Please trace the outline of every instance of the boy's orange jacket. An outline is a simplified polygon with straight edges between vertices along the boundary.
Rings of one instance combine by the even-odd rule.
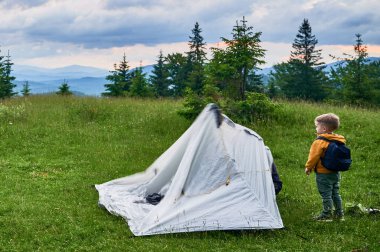
[[[334,173],[334,171],[329,170],[322,165],[321,160],[320,158],[323,157],[326,150],[329,144],[330,143],[326,141],[321,139],[317,139],[312,143],[309,154],[308,159],[305,166],[308,171],[315,171],[318,173],[323,173],[325,174],[330,173]],[[340,135],[336,134],[318,134],[318,136],[321,136],[331,140],[339,141],[343,143],[347,143],[344,137]]]

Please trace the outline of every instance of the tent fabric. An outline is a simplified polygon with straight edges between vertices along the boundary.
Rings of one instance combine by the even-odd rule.
[[[111,213],[125,218],[133,234],[137,236],[170,233],[215,230],[272,229],[282,228],[283,224],[276,202],[276,197],[271,175],[271,164],[262,138],[254,131],[234,123],[227,117],[219,113],[216,105],[209,103],[185,133],[148,168],[143,172],[132,175],[95,186],[99,193],[99,205],[105,208]],[[146,197],[155,193],[165,196],[155,205],[147,203]]]

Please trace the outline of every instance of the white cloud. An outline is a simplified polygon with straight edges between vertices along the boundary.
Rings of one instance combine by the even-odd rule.
[[[42,67],[53,68],[76,64],[88,66],[92,66],[112,70],[114,63],[118,63],[121,59],[123,54],[126,53],[127,59],[131,67],[136,67],[141,64],[146,65],[154,64],[158,57],[159,51],[162,50],[165,55],[169,53],[179,52],[182,53],[189,49],[186,41],[181,43],[173,43],[161,44],[153,46],[147,46],[142,44],[138,44],[131,46],[117,47],[98,49],[100,48],[86,48],[73,44],[49,43],[37,43],[32,46],[25,44],[17,48],[22,48],[21,53],[13,54],[12,57],[14,63],[24,65],[33,65]],[[9,49],[13,52],[13,47]],[[26,58],[24,53],[28,54]]]
[[[96,47],[105,48],[109,47],[142,43],[149,44],[177,42],[186,39],[194,23],[198,21],[203,29],[205,38],[211,41],[216,41],[219,37],[229,35],[235,21],[245,15],[249,23],[258,31],[262,31],[266,40],[274,42],[288,42],[293,39],[304,17],[310,19],[313,30],[321,38],[320,42],[325,44],[338,43],[348,43],[353,35],[358,32],[367,35],[368,42],[373,43],[379,42],[376,36],[380,30],[376,27],[380,20],[380,16],[376,14],[380,6],[380,2],[371,0],[351,1],[324,0],[270,1],[259,0],[254,2],[246,0],[237,2],[230,0],[209,1],[199,0],[189,0],[179,1],[167,0],[140,2],[142,1],[98,0],[66,0],[62,1],[32,1],[32,5],[26,5],[29,1],[17,1],[13,4],[9,1],[5,1],[0,7],[2,14],[0,25],[0,32],[6,35],[20,32],[26,40],[44,40],[82,44],[86,47]]]
[[[309,19],[313,32],[321,44],[351,44],[355,33],[361,33],[368,43],[380,44],[380,38],[374,34],[380,34],[380,17],[377,13],[380,8],[380,1],[366,0],[355,1],[349,0],[345,1],[331,0],[321,0],[299,1],[256,1],[252,8],[251,14],[247,16],[247,20],[258,30],[263,32],[263,36],[264,40],[275,42],[292,42],[304,18]],[[255,14],[261,9],[265,9],[267,13],[264,20],[260,15]]]
[[[11,52],[13,63],[23,65],[31,65],[43,67],[53,68],[76,64],[88,66],[92,66],[112,70],[114,63],[118,63],[125,52],[129,63],[132,68],[140,65],[148,65],[155,64],[160,50],[162,50],[164,55],[177,52],[183,53],[188,50],[188,46],[187,42],[180,42],[178,43],[166,43],[150,46],[139,44],[131,46],[116,47],[99,49],[100,48],[86,48],[73,44],[41,43],[37,43],[33,45],[25,44],[18,47],[20,53],[12,54]],[[290,43],[261,42],[262,47],[267,50],[265,59],[266,63],[261,68],[269,67],[281,62],[288,60],[292,48]],[[343,53],[348,53],[353,54],[353,45],[324,45],[322,46],[317,46],[317,49],[322,49],[323,62],[328,63],[333,61],[329,54],[339,57],[343,57]],[[380,57],[380,45],[368,45],[368,51],[370,55]],[[219,47],[218,43],[209,43],[207,48],[214,47]],[[7,48],[14,52],[15,48]]]
[[[238,2],[231,0],[181,0],[148,0],[144,1],[134,0],[59,0],[2,0],[0,4],[0,30],[2,51],[10,49],[13,59],[21,64],[34,64],[42,66],[63,66],[63,64],[82,64],[107,67],[118,61],[126,49],[132,64],[139,64],[140,60],[149,64],[154,63],[161,48],[168,53],[177,50],[181,52],[187,50],[186,42],[196,21],[198,21],[202,30],[202,34],[208,44],[216,42],[222,37],[230,38],[231,31],[236,21],[245,16],[248,24],[253,26],[255,31],[262,31],[263,47],[267,49],[266,60],[269,64],[286,59],[290,51],[290,47],[304,18],[308,18],[320,45],[347,45],[351,46],[355,41],[354,33],[361,33],[365,43],[380,45],[380,25],[380,15],[376,14],[380,7],[380,2],[376,0],[282,0],[275,1],[261,0],[242,0]]]

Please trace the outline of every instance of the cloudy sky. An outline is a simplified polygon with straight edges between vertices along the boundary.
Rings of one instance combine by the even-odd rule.
[[[291,45],[304,18],[309,19],[313,34],[317,37],[319,49],[323,49],[324,62],[332,62],[328,54],[339,56],[344,52],[350,53],[355,40],[355,34],[360,33],[366,45],[370,56],[380,56],[380,1],[375,0],[219,0],[46,0],[0,0],[0,48],[4,55],[9,49],[14,64],[31,65],[52,68],[76,64],[111,69],[114,63],[120,60],[124,51],[131,66],[154,64],[161,49],[164,54],[175,52],[184,52],[188,50],[187,41],[195,22],[199,22],[207,46],[217,47],[221,37],[231,38],[231,31],[237,20],[241,20],[243,16],[254,29],[261,32],[262,47],[267,50],[265,59],[267,63],[261,67],[269,66],[287,59],[290,53]]]

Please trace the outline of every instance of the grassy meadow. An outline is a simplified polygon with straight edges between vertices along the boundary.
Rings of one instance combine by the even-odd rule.
[[[380,251],[380,215],[360,215],[346,214],[346,222],[319,223],[311,220],[312,216],[318,213],[321,208],[321,201],[315,185],[314,174],[308,177],[303,172],[310,145],[315,137],[314,117],[320,113],[333,112],[341,117],[341,127],[336,133],[346,136],[353,155],[352,169],[342,174],[341,193],[344,202],[360,203],[367,207],[380,207],[380,147],[380,111],[298,102],[282,102],[281,118],[271,122],[258,122],[248,126],[260,134],[271,149],[284,186],[277,199],[285,228],[281,230],[241,231],[219,231],[175,234],[141,237],[134,237],[123,219],[111,215],[97,206],[98,194],[92,186],[144,170],[190,126],[191,122],[179,116],[176,112],[181,106],[181,101],[164,100],[109,99],[46,96],[33,96],[26,98],[16,98],[0,102],[0,251]]]

